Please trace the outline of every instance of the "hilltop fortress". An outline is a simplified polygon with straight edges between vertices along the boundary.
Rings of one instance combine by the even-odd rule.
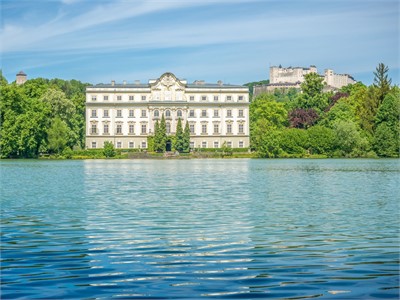
[[[287,67],[287,68],[280,66],[279,67],[275,66],[270,66],[270,84],[254,86],[254,90],[253,93],[255,96],[261,93],[272,92],[276,89],[283,90],[288,90],[289,88],[293,88],[300,89],[301,82],[304,82],[304,76],[311,73],[318,73],[316,66],[312,65],[308,68],[302,67]],[[353,84],[356,82],[352,76],[347,74],[337,74],[331,69],[325,69],[324,75],[320,75],[324,80],[327,90],[335,90],[340,88],[349,84]]]

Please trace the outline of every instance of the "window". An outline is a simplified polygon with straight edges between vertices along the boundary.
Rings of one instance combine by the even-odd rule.
[[[190,133],[193,134],[195,133],[195,128],[194,124],[190,124],[189,126],[190,130]]]
[[[146,117],[146,110],[141,110],[141,117]]]
[[[218,141],[214,141],[214,148],[219,148],[219,142]]]
[[[227,147],[232,148],[232,142],[230,141],[227,142]]]
[[[97,147],[97,143],[96,142],[92,142],[92,148],[96,148]]]
[[[122,96],[120,95],[118,95],[117,98],[117,100],[122,100]]]
[[[230,134],[232,133],[232,125],[231,124],[227,124],[227,133]]]
[[[104,124],[104,126],[103,130],[104,134],[108,134],[109,132],[109,125],[108,124]]]
[[[207,99],[207,97],[206,96],[202,96],[201,99],[202,101],[206,101]]]
[[[207,110],[202,110],[201,115],[201,117],[207,117]]]
[[[154,117],[159,117],[159,112],[160,111],[156,110],[154,112]]]
[[[103,98],[104,101],[108,101],[109,100],[109,96],[107,95],[106,94]]]
[[[191,141],[190,144],[190,148],[193,149],[194,147],[194,142]]]
[[[179,110],[177,112],[177,117],[182,117],[182,112],[183,111]]]
[[[117,110],[117,116],[115,116],[119,118],[122,117],[122,110]]]
[[[232,96],[227,96],[226,99],[227,101],[231,101],[232,100]]]
[[[218,96],[214,96],[214,101],[218,101],[219,99],[219,97]]]
[[[132,95],[130,95],[129,98],[130,101],[133,101],[134,100],[134,96]]]
[[[91,95],[91,100],[94,101],[98,100],[97,99],[97,96],[93,95],[92,97]]]
[[[241,110],[243,109],[239,110],[238,115],[240,117],[244,117],[243,110]]]
[[[96,124],[92,124],[91,131],[92,134],[96,134],[97,132],[97,125]]]
[[[144,101],[146,100],[146,96],[142,95],[144,96],[141,96],[141,100]]]
[[[134,148],[134,142],[130,141],[132,142],[129,142],[129,148]]]
[[[219,133],[219,124],[214,124],[214,133]]]
[[[232,117],[232,110],[228,109],[227,112],[227,117]]]
[[[190,101],[194,101],[194,96],[191,96],[189,97]]]
[[[120,124],[118,124],[116,128],[117,131],[115,132],[118,134],[122,134],[122,125]]]
[[[218,117],[219,115],[219,111],[218,110],[214,110],[214,117]]]
[[[165,115],[167,118],[171,117],[171,112],[168,110],[165,111]]]
[[[239,101],[243,101],[244,97],[243,96],[239,96],[238,99]]]
[[[91,110],[91,117],[97,117],[97,111],[95,110]]]
[[[146,124],[142,124],[141,128],[141,132],[142,134],[146,134],[147,130],[147,128]]]
[[[141,148],[146,148],[147,144],[146,146],[146,142],[142,142],[141,146],[143,147]]]
[[[243,141],[239,141],[239,148],[243,148],[244,146],[244,142]]]
[[[189,113],[189,117],[195,117],[195,115],[194,110],[190,110]]]
[[[129,111],[129,117],[132,117],[130,118],[134,117],[134,110],[132,109],[130,110]]]
[[[244,133],[244,128],[243,124],[239,124],[239,125],[238,129],[239,133]]]
[[[207,132],[207,124],[202,124],[202,134],[206,134]]]
[[[117,142],[117,148],[122,148],[122,142]]]
[[[169,134],[171,133],[171,124],[170,123],[166,123],[166,133]]]
[[[109,110],[108,109],[104,109],[103,112],[103,116],[104,118],[108,118],[109,116]]]
[[[134,134],[134,125],[133,124],[129,124],[129,134]]]
[[[207,142],[203,141],[202,144],[202,148],[207,148]]]

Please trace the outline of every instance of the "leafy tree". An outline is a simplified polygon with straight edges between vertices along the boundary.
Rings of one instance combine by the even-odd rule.
[[[265,119],[257,120],[257,126],[254,127],[252,133],[252,145],[256,150],[260,157],[265,157],[272,158],[279,157],[283,150],[280,147],[281,133],[276,127],[270,126],[269,122]]]
[[[378,102],[380,105],[387,94],[390,90],[391,83],[391,79],[388,79],[388,74],[389,68],[382,63],[378,63],[380,64],[376,67],[376,71],[372,73],[374,73],[374,85],[378,90],[377,94]]]
[[[313,109],[320,113],[325,110],[328,105],[329,94],[323,94],[323,88],[324,86],[322,77],[316,73],[310,73],[305,75],[305,80],[301,85],[302,93],[298,95],[296,99],[294,104],[295,108]]]
[[[308,134],[306,130],[294,128],[285,128],[282,132],[280,142],[280,146],[283,151],[289,154],[302,155],[306,154],[306,149],[308,149]]]
[[[269,125],[280,128],[286,126],[288,122],[287,117],[287,111],[283,103],[279,103],[274,100],[274,96],[271,94],[262,94],[255,98],[250,105],[250,114],[251,122],[254,123],[261,119],[267,121]]]
[[[317,125],[312,127],[307,130],[308,135],[308,139],[309,149],[312,154],[323,154],[330,155],[334,151],[335,147],[335,142],[334,144],[335,136],[334,132],[332,129]]]
[[[0,69],[0,86],[4,86],[8,84],[8,83],[7,79],[3,76],[2,69]]]
[[[103,149],[103,153],[107,158],[111,157],[113,157],[117,154],[116,153],[113,143],[110,141],[106,141],[105,140]]]
[[[48,149],[53,152],[59,154],[66,148],[67,140],[68,142],[69,129],[65,122],[58,117],[57,117],[53,119],[51,126],[48,130],[47,132],[48,144]]]
[[[355,123],[356,119],[355,114],[353,109],[350,104],[346,102],[344,98],[341,98],[325,115],[321,122],[318,124],[331,128],[333,128],[336,121],[341,120],[345,121],[347,120],[354,121]]]
[[[375,116],[378,110],[379,106],[378,93],[377,89],[373,86],[370,86],[360,106],[360,110],[358,114],[360,119],[360,125],[362,129],[368,132],[372,135],[375,124]]]
[[[176,129],[175,140],[174,146],[175,150],[179,152],[183,152],[184,150],[184,133],[183,131],[181,119],[179,117]]]
[[[49,88],[42,96],[40,100],[47,104],[51,106],[52,117],[60,117],[62,120],[67,121],[71,119],[75,113],[75,106],[73,102],[65,96],[64,92],[55,89]]]
[[[304,109],[298,108],[289,112],[288,117],[290,126],[296,128],[307,128],[311,126],[317,121],[319,117],[317,113],[314,109]]]
[[[335,138],[335,143],[340,151],[347,156],[359,156],[366,152],[369,148],[369,144],[366,138],[362,137],[355,123],[351,121],[337,121],[334,126]]]
[[[162,116],[160,124],[157,119],[157,121],[155,126],[154,141],[154,150],[157,152],[164,152],[166,149],[167,138],[166,129],[166,124],[165,119],[163,114]]]
[[[190,150],[190,129],[188,121],[186,121],[186,122],[183,134],[183,152],[189,152]]]

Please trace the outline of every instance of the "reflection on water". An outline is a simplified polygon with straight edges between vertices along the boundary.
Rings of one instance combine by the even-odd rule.
[[[202,297],[225,298],[324,298],[347,299],[399,297],[399,245],[398,232],[399,210],[398,191],[400,170],[398,160],[142,160],[36,161],[1,161],[2,194],[1,267],[2,276],[1,299],[28,298],[196,298]]]

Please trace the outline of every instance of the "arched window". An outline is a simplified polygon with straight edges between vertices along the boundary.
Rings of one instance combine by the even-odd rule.
[[[182,117],[182,112],[183,111],[179,110],[177,112],[177,117]]]
[[[160,111],[156,110],[154,112],[154,117],[159,117],[159,112]]]
[[[167,117],[171,117],[171,113],[170,110],[166,110],[165,113],[166,118]]]

